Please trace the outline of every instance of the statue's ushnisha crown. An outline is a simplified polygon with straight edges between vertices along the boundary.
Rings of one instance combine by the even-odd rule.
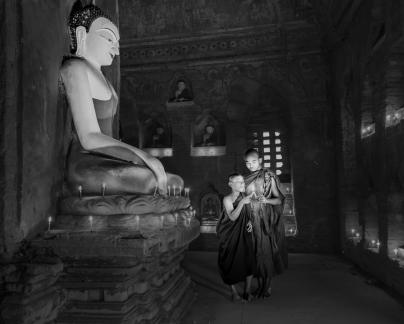
[[[106,18],[112,21],[110,17],[106,14],[98,7],[94,5],[88,5],[78,9],[73,8],[72,12],[69,19],[69,28],[71,40],[71,52],[73,53],[77,50],[76,28],[80,26],[85,27],[87,32],[89,31],[90,27],[94,20],[100,17]]]

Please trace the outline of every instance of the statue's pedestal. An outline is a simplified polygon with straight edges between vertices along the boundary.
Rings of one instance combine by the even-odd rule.
[[[180,197],[159,198],[150,196],[136,197],[115,196],[105,198],[101,197],[69,198],[78,199],[94,213],[85,215],[83,205],[76,201],[63,201],[62,208],[65,212],[69,210],[69,206],[77,206],[79,215],[69,214],[58,216],[55,225],[40,239],[33,243],[41,247],[50,247],[63,260],[64,270],[58,283],[66,290],[67,300],[66,306],[57,318],[57,323],[87,323],[91,324],[116,323],[177,323],[193,301],[194,295],[190,279],[185,273],[180,264],[189,243],[199,235],[199,222],[192,217],[188,198]],[[113,205],[109,199],[115,200],[116,215],[108,215]]]

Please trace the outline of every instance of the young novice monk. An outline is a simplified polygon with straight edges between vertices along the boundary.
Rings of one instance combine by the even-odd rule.
[[[273,171],[266,168],[262,168],[262,160],[255,149],[246,150],[245,157],[246,168],[252,173],[244,177],[245,181],[247,194],[251,195],[251,212],[254,242],[254,248],[256,255],[256,271],[254,274],[258,280],[258,289],[256,293],[257,297],[265,298],[270,296],[271,292],[271,280],[274,275],[282,272],[287,265],[287,253],[285,243],[285,232],[282,217],[284,197],[279,188],[280,184],[279,180]]]
[[[230,286],[233,301],[242,300],[235,286],[237,282],[245,281],[245,286],[243,298],[247,301],[252,300],[251,289],[251,285],[252,275],[255,270],[255,261],[252,237],[252,227],[249,210],[250,196],[245,196],[245,186],[243,176],[239,174],[233,174],[229,176],[228,183],[232,190],[231,194],[225,196],[223,200],[224,210],[218,222],[217,228],[217,232],[219,239],[219,244],[218,263],[221,276],[224,282]]]

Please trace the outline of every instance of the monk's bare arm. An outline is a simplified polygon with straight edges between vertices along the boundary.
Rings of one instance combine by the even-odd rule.
[[[271,195],[275,198],[270,198],[262,197],[260,198],[260,202],[273,205],[279,205],[283,202],[282,201],[280,197],[280,192],[274,177],[271,177]]]
[[[223,204],[227,213],[228,217],[229,215],[230,220],[235,221],[239,216],[244,205],[245,204],[250,202],[250,198],[248,196],[243,198],[239,203],[237,207],[235,208],[233,208],[233,203],[230,195],[223,198]]]

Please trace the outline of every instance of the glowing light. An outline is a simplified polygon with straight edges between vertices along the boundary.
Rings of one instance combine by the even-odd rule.
[[[90,231],[93,231],[93,216],[89,216],[90,227]]]
[[[264,132],[262,133],[263,137],[269,137],[270,135],[270,133],[268,132]]]
[[[271,156],[270,158],[270,155],[264,155],[264,160],[270,160]]]
[[[275,132],[275,136],[278,136],[276,137],[280,136],[280,132]]]
[[[264,140],[263,141],[263,145],[270,145],[270,140],[266,139]]]
[[[277,168],[281,168],[283,166],[283,162],[276,162],[276,166]]]
[[[139,215],[135,215],[135,230],[138,231],[139,231],[140,219]]]
[[[51,227],[52,218],[50,215],[48,218],[48,231],[50,231]]]
[[[264,153],[270,153],[270,148],[269,147],[265,147],[264,149]]]
[[[279,139],[275,139],[275,144],[281,144],[281,140]]]
[[[277,154],[276,157],[277,160],[281,160],[282,159],[282,155],[281,154]]]
[[[271,165],[271,163],[267,162],[265,162],[264,165],[264,167],[268,167],[268,169]]]
[[[276,147],[276,152],[281,152],[281,147]]]
[[[282,171],[280,170],[276,170],[276,174],[279,175],[283,174],[282,173]]]

